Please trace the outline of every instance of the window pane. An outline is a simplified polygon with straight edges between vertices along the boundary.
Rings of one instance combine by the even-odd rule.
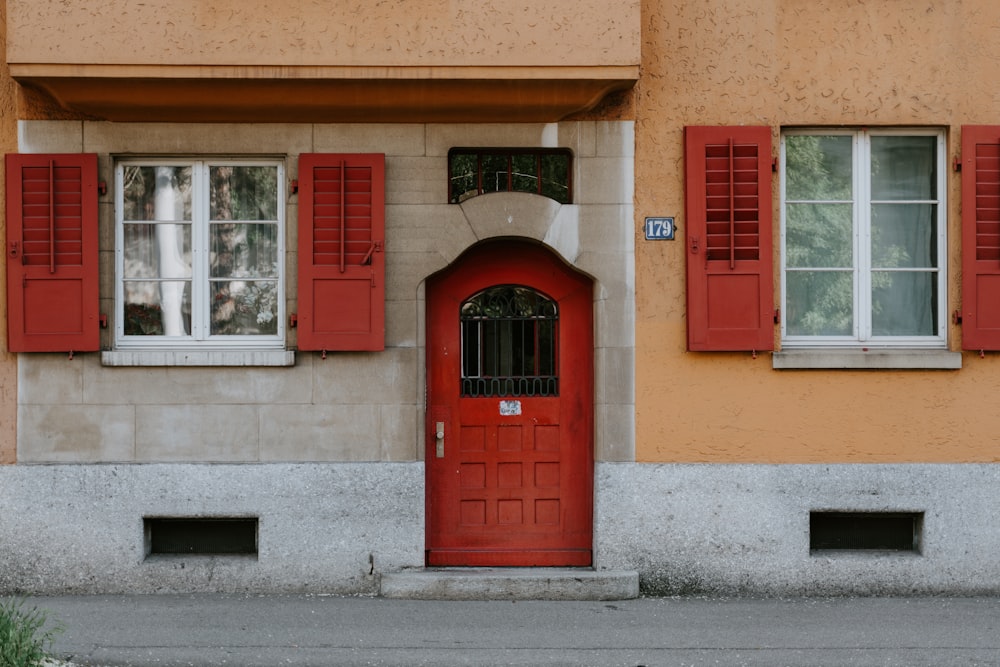
[[[537,375],[556,375],[556,353],[555,348],[557,337],[556,329],[557,325],[557,320],[538,320],[538,338],[539,342],[538,365]]]
[[[874,204],[872,208],[872,231],[871,235],[873,268],[897,268],[902,267],[935,268],[937,263],[936,205],[926,204]]]
[[[871,136],[871,187],[873,200],[923,200],[936,199],[936,148],[937,138],[933,136]]]
[[[278,251],[277,226],[272,224],[215,223],[210,226],[211,260],[211,277],[238,277],[243,278],[272,277],[276,278],[278,274]]]
[[[938,293],[936,272],[898,272],[872,271],[872,327],[873,335],[886,336],[930,336],[937,334],[937,313]]]
[[[212,281],[211,286],[211,335],[272,335],[277,333],[277,281],[265,280],[256,281]]]
[[[210,168],[210,216],[212,220],[277,220],[277,168],[272,166],[215,166]]]
[[[508,181],[508,159],[507,155],[488,154],[481,155],[482,171],[482,189],[484,193],[499,192],[505,192],[509,190]]]
[[[541,193],[561,203],[569,203],[569,176],[568,172],[569,156],[562,154],[543,154],[541,158]]]
[[[123,286],[124,290],[124,334],[131,336],[184,336],[189,334],[191,321],[190,296],[190,281],[126,281]]]
[[[125,278],[189,278],[191,274],[191,226],[187,224],[161,224],[129,224],[124,226],[124,244],[123,253]]]
[[[788,204],[786,208],[786,265],[790,267],[815,267],[848,268],[853,267],[853,235],[852,204]]]
[[[848,336],[853,334],[853,281],[851,272],[833,271],[822,272],[812,271],[789,271],[786,277],[787,298],[786,303],[786,330],[789,335],[809,335]]]
[[[451,201],[456,204],[478,194],[478,154],[452,154],[451,159],[451,168],[450,178],[451,188]]]
[[[853,140],[852,136],[790,135],[785,138],[786,166],[786,199],[791,200],[809,201],[852,200],[852,152]]]
[[[526,155],[513,155],[511,158],[513,174],[512,177],[512,190],[520,192],[536,193],[538,189],[537,166],[537,156],[532,154]]]
[[[128,166],[123,169],[123,219],[127,221],[158,220],[172,221],[177,220],[191,220],[191,166]]]

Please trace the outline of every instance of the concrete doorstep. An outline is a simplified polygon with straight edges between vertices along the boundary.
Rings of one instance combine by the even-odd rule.
[[[382,575],[380,593],[384,598],[423,600],[509,600],[592,601],[633,599],[639,596],[639,578],[637,572],[566,568],[419,568]]]

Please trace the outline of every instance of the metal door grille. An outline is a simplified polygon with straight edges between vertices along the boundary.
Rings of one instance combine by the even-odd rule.
[[[460,314],[462,352],[461,395],[465,397],[510,397],[559,396],[558,365],[558,308],[556,302],[539,292],[528,287],[515,285],[497,285],[481,291],[462,304]]]

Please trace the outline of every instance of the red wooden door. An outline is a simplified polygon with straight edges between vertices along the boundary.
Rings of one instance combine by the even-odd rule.
[[[427,282],[427,330],[428,402],[426,432],[426,559],[428,565],[501,566],[586,566],[591,564],[593,501],[593,378],[592,283],[539,245],[511,242],[495,242],[473,248],[448,269]]]

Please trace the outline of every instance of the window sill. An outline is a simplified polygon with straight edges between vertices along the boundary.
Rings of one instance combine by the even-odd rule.
[[[772,368],[776,370],[791,369],[849,369],[922,370],[957,370],[962,368],[962,353],[947,350],[907,349],[880,350],[827,349],[823,350],[789,350],[772,353]]]
[[[295,365],[295,351],[276,349],[272,350],[127,350],[102,351],[102,366],[122,367],[143,366],[183,366],[187,367],[222,366],[243,367],[258,366],[287,367]]]
[[[810,557],[831,559],[844,558],[918,558],[922,556],[921,551],[917,550],[862,549],[843,549],[810,549]]]

